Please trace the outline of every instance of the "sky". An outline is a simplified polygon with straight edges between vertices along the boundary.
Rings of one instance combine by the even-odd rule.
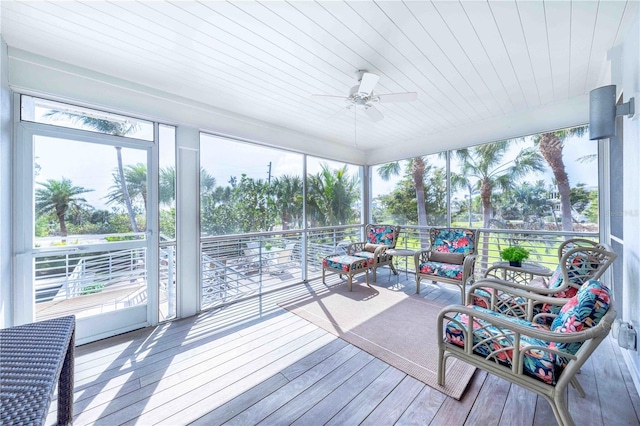
[[[110,210],[112,207],[107,206],[105,197],[114,183],[112,175],[117,169],[117,156],[116,149],[111,146],[36,136],[34,145],[35,163],[41,167],[36,177],[35,189],[42,186],[36,184],[51,179],[60,180],[64,177],[71,180],[73,185],[94,190],[82,195],[88,203],[97,208]],[[146,163],[146,150],[137,150],[129,148],[122,148],[123,164],[129,164]]]
[[[249,178],[267,180],[269,176],[269,167],[271,163],[271,177],[287,175],[302,176],[303,168],[303,155],[283,150],[269,148],[253,144],[234,141],[210,135],[203,134],[201,142],[200,153],[201,167],[205,168],[208,173],[216,178],[217,185],[226,186],[231,176],[240,177],[244,172]],[[308,156],[307,173],[314,174],[321,171],[322,164],[328,164],[333,170],[342,167],[344,163]],[[357,175],[359,167],[354,165],[348,165],[349,172]]]
[[[43,182],[48,179],[60,179],[64,177],[71,179],[74,185],[95,190],[83,195],[89,204],[101,209],[110,209],[105,198],[113,183],[112,175],[117,169],[117,158],[115,149],[111,146],[70,141],[38,136],[35,141],[36,163],[41,167],[35,182]],[[216,179],[217,185],[226,186],[231,176],[239,176],[245,172],[250,178],[267,180],[269,176],[269,163],[271,163],[271,177],[286,175],[284,174],[302,176],[302,154],[262,147],[253,144],[233,142],[205,134],[201,148],[201,165]],[[582,139],[574,138],[567,141],[563,154],[572,186],[580,182],[590,186],[598,186],[597,175],[593,170],[597,162],[582,164],[575,161],[580,157],[597,152],[597,142],[589,140],[585,135]],[[121,148],[124,165],[146,163],[146,151],[129,148]],[[386,183],[373,171],[373,196],[390,193],[400,177],[393,178]],[[339,168],[343,163],[309,157],[308,173],[318,173],[323,162],[334,168]],[[173,151],[169,149],[162,150],[161,167],[165,167],[174,161]],[[531,174],[526,179],[531,181],[542,179],[552,182],[552,173],[548,171],[544,173]],[[514,158],[519,149],[525,145],[521,144],[511,149],[506,158]],[[428,158],[437,165],[444,167],[444,160],[434,155]],[[358,173],[358,167],[350,164],[351,173]],[[171,132],[164,140],[169,140],[174,136]]]
[[[112,175],[117,169],[117,155],[113,146],[87,143],[37,136],[34,145],[36,164],[41,167],[37,172],[36,183],[64,177],[71,179],[74,185],[94,190],[83,195],[88,203],[99,209],[112,209],[106,202],[106,197],[114,183]],[[267,179],[285,175],[301,176],[303,154],[230,140],[203,133],[200,154],[201,166],[216,179],[217,186],[226,186],[231,176],[240,177],[243,173],[254,179]],[[586,135],[580,138],[572,137],[566,141],[563,154],[571,185],[583,182],[588,187],[596,187],[598,183],[597,162],[579,164],[576,159],[597,152],[597,141],[590,141]],[[167,167],[175,162],[175,152],[173,145],[176,130],[171,126],[160,126],[160,167]],[[378,175],[374,166],[372,179],[373,183],[372,194],[374,198],[382,194],[388,194],[393,190],[400,177],[393,177],[388,181],[383,181]],[[147,164],[145,149],[122,148],[123,165]],[[342,167],[343,163],[308,156],[307,172],[313,174],[320,172],[322,164],[328,164],[333,170]],[[513,145],[505,157],[505,161],[514,159],[523,146],[532,146],[531,138],[526,138],[525,142]],[[531,174],[525,178],[528,182],[543,179],[551,184],[553,177],[551,170],[541,173]],[[428,156],[430,162],[439,167],[444,167],[445,161],[436,155]],[[348,164],[349,173],[357,175],[360,167]]]
[[[574,136],[566,140],[563,152],[563,158],[569,178],[571,186],[575,186],[578,183],[585,183],[587,187],[597,187],[598,183],[597,161],[586,163],[579,163],[577,159],[586,155],[597,153],[597,141],[589,141],[587,134],[579,138]],[[394,188],[399,178],[393,178],[386,182],[381,179],[377,173],[376,167],[374,167],[372,179],[372,197],[390,193]],[[524,147],[533,146],[531,138],[526,138],[525,142],[513,145],[504,157],[504,161],[513,161],[516,157],[518,152]],[[553,174],[547,165],[547,169],[543,172],[531,173],[522,179],[531,182],[538,180],[544,180],[552,184],[553,178]],[[446,161],[435,154],[428,157],[429,161],[438,167],[445,167]],[[462,196],[463,192],[458,192],[454,196]],[[403,162],[403,167],[407,163]],[[454,167],[452,160],[452,168]]]
[[[106,205],[106,197],[114,183],[113,175],[117,170],[117,152],[113,146],[40,136],[36,136],[34,142],[34,149],[35,163],[41,168],[37,171],[35,188],[41,187],[38,183],[45,182],[49,179],[61,180],[63,177],[71,180],[73,185],[93,190],[82,195],[86,199],[87,203],[98,209],[110,210],[115,205]],[[167,167],[175,164],[175,150],[172,143],[174,139],[175,131],[172,126],[160,126],[160,167]],[[123,147],[121,151],[124,166],[147,163],[147,149],[137,149]]]

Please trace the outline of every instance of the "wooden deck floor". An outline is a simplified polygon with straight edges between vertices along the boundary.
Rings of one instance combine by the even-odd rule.
[[[251,424],[278,425],[362,424],[383,425],[400,424],[467,425],[556,425],[549,404],[529,391],[478,370],[460,402],[449,398],[389,365],[277,306],[278,303],[324,285],[315,281],[157,327],[139,330],[76,348],[74,425],[158,424],[177,425]],[[577,425],[640,425],[640,400],[615,343],[607,338],[584,368],[579,378],[588,395],[583,400],[570,388],[568,397],[570,411]],[[456,288],[426,284],[421,294],[425,297],[445,304],[458,302],[459,293]],[[411,276],[405,283],[403,273],[400,283],[409,294],[416,289]],[[388,285],[386,273],[379,274],[377,285]],[[56,415],[52,410],[47,422],[53,425]],[[596,370],[603,379],[595,381]]]

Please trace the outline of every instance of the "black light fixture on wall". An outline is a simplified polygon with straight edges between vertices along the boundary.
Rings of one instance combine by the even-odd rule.
[[[616,85],[609,85],[591,90],[590,95],[589,113],[590,117],[589,122],[589,134],[590,140],[603,139],[612,137],[616,135],[615,117],[622,115],[626,115],[631,118],[635,113],[634,99],[633,97],[627,102],[620,105],[616,105]]]

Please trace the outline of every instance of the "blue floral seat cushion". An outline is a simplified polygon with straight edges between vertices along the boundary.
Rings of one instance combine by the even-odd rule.
[[[439,276],[445,278],[453,279],[462,281],[463,271],[463,265],[451,264],[429,261],[431,262],[427,262],[421,263],[419,269],[420,273],[425,274]]]
[[[363,251],[358,251],[353,254],[353,256],[361,258],[366,258],[371,260],[372,262],[374,258],[374,254],[373,252]]]
[[[576,289],[583,285],[593,275],[600,265],[598,259],[593,258],[582,252],[576,252],[569,257],[566,267],[570,285],[575,287]],[[562,272],[562,265],[558,265],[550,279],[547,287],[551,289],[562,287],[564,279]]]
[[[432,228],[430,237],[432,250],[445,253],[459,253],[468,254],[474,251],[475,247],[474,234],[471,230],[457,229],[442,229]]]
[[[550,329],[557,333],[567,333],[578,332],[597,325],[608,310],[610,305],[610,292],[608,288],[599,281],[593,279],[588,281],[578,290],[577,294],[573,297],[563,306],[558,315],[553,321]],[[575,354],[582,344],[578,343],[556,343],[552,342],[551,346],[563,351]]]
[[[341,270],[345,272],[350,272],[352,263],[357,261],[361,261],[364,259],[361,257],[352,256],[348,255],[338,255],[336,256],[330,256],[323,259],[323,267],[328,267]],[[370,266],[373,262],[373,258],[366,261]]]
[[[564,289],[551,295],[552,297],[563,298],[571,298],[577,294],[579,289],[597,270],[600,264],[596,259],[592,259],[583,253],[577,252],[572,255],[568,260],[567,271],[567,275],[571,284]],[[561,287],[564,280],[562,272],[562,266],[558,265],[552,276],[549,278],[548,288],[553,289]],[[560,312],[560,306],[546,304],[534,308],[534,313],[548,313],[556,315]]]
[[[481,319],[474,318],[473,328],[474,332],[473,338],[474,352],[482,356],[493,358],[499,363],[508,367],[512,367],[513,347],[513,336],[505,333],[500,329]],[[561,366],[567,362],[557,362],[559,357],[552,353],[537,349],[530,349],[524,355],[524,361],[523,370],[525,374],[549,384],[555,384],[562,370]],[[445,337],[448,342],[457,346],[464,347],[465,337],[461,324],[468,327],[468,315],[458,314],[446,325]],[[547,329],[545,326],[528,322],[514,317],[507,316],[476,306],[469,306],[476,310],[497,316],[533,329]],[[520,349],[529,346],[549,346],[548,342],[521,334]]]
[[[372,244],[382,244],[394,247],[394,229],[390,226],[374,226],[369,229],[367,237],[367,241]]]

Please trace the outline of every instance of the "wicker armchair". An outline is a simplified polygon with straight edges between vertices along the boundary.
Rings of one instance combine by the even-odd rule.
[[[459,287],[461,292],[461,303],[465,298],[465,288],[467,284],[473,282],[473,274],[477,252],[478,230],[459,228],[431,228],[429,233],[430,239],[430,244],[429,248],[416,253],[414,258],[416,274],[416,293],[420,293],[420,282],[422,278],[426,278],[439,282],[453,284]]]
[[[386,250],[395,248],[400,230],[400,226],[392,225],[386,225],[366,224],[365,231],[366,241],[361,242],[351,243],[347,248],[347,254],[353,256],[365,258],[370,260],[370,266],[373,272],[373,280],[376,281],[377,277],[377,268],[388,264],[394,274],[398,274],[392,262],[392,256],[386,254]]]
[[[468,293],[467,303],[487,308],[493,299],[499,299],[503,311],[514,311],[520,309],[518,301],[508,292],[506,293],[500,289],[504,286],[555,298],[561,300],[556,304],[537,303],[531,307],[536,314],[545,312],[557,314],[562,304],[575,295],[583,284],[591,279],[599,279],[617,257],[609,245],[582,239],[574,239],[564,242],[558,249],[559,262],[556,269],[549,279],[542,286],[490,278],[479,280],[473,290]],[[497,283],[501,287],[494,287]]]
[[[608,289],[597,280],[590,280],[570,299],[560,299],[536,294],[528,291],[494,283],[494,289],[509,294],[520,303],[521,310],[505,312],[499,298],[494,297],[488,309],[477,306],[449,305],[440,312],[437,322],[439,340],[438,383],[444,386],[447,357],[455,357],[534,392],[540,395],[550,403],[559,425],[570,425],[574,424],[565,402],[567,385],[571,384],[584,399],[585,394],[576,377],[581,367],[607,335],[616,316]],[[562,306],[559,315],[543,314],[534,315],[532,307],[541,303]],[[470,293],[486,284],[477,283],[471,287]],[[544,325],[546,317],[554,318],[550,325]]]

